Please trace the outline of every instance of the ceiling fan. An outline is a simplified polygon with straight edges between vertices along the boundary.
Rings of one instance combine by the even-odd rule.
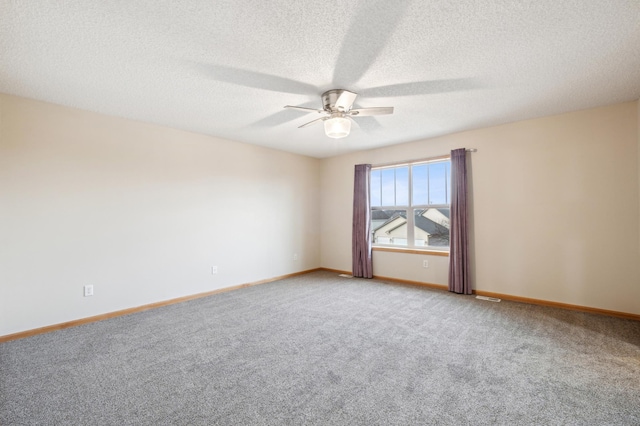
[[[386,0],[371,0],[353,3],[359,4],[347,29],[334,66],[334,72],[330,84],[334,87],[360,87],[359,94],[367,98],[392,97],[426,95],[475,89],[480,87],[476,78],[456,78],[403,82],[374,87],[363,87],[364,77],[380,56],[390,37],[399,25],[411,2],[390,2]],[[374,115],[393,114],[393,107],[353,108],[353,104],[358,94],[344,89],[333,89],[321,94],[323,109],[316,109],[299,106],[288,106],[284,108],[320,114],[319,118],[298,127],[305,127],[321,121],[324,122],[325,132],[329,137],[338,138],[349,136],[352,121],[360,122],[361,129],[374,128],[379,125]],[[215,80],[261,90],[300,95],[315,95],[320,90],[318,86],[286,77],[245,69],[217,64],[204,63],[196,65]],[[285,109],[253,122],[252,126],[270,127],[279,125],[292,119],[292,114]],[[359,120],[351,120],[358,117],[366,117]]]
[[[323,121],[326,135],[332,138],[342,138],[348,136],[351,126],[351,121],[354,117],[393,114],[394,107],[379,107],[361,108],[353,109],[353,104],[358,94],[342,89],[332,89],[321,94],[323,109],[316,109],[298,106],[294,106],[288,105],[283,107],[322,114],[323,116],[299,126],[301,128],[309,126],[318,122]]]

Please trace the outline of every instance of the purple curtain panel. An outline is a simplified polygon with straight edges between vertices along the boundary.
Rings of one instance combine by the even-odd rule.
[[[451,150],[451,199],[450,236],[449,281],[448,285],[449,291],[461,294],[472,294],[472,290],[469,275],[468,234],[467,205],[467,180],[466,157],[466,148]]]
[[[352,236],[352,277],[373,278],[372,263],[372,254],[370,224],[370,178],[371,164],[355,165],[354,188],[353,221]]]

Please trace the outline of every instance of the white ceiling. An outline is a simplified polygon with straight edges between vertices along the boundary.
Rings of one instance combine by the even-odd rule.
[[[470,129],[626,101],[640,99],[640,0],[506,0],[450,1],[328,0],[102,1],[98,0],[34,1],[0,0],[0,92],[173,127],[321,158],[348,152],[417,140]],[[282,109],[287,104],[321,108],[320,93],[336,87],[358,92],[357,107],[395,106],[394,115],[356,118],[359,124],[346,139],[326,138],[321,123],[298,130],[298,126],[317,117],[300,111]]]

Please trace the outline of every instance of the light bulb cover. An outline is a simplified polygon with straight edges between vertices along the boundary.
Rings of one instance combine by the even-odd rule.
[[[324,125],[325,133],[328,137],[333,138],[342,138],[348,136],[350,132],[351,125],[351,121],[342,114],[334,114],[328,119],[324,120]]]

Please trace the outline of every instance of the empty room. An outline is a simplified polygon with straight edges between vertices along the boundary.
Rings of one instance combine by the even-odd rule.
[[[308,1],[0,1],[0,425],[566,425],[639,425],[640,419],[640,1],[592,1]]]

